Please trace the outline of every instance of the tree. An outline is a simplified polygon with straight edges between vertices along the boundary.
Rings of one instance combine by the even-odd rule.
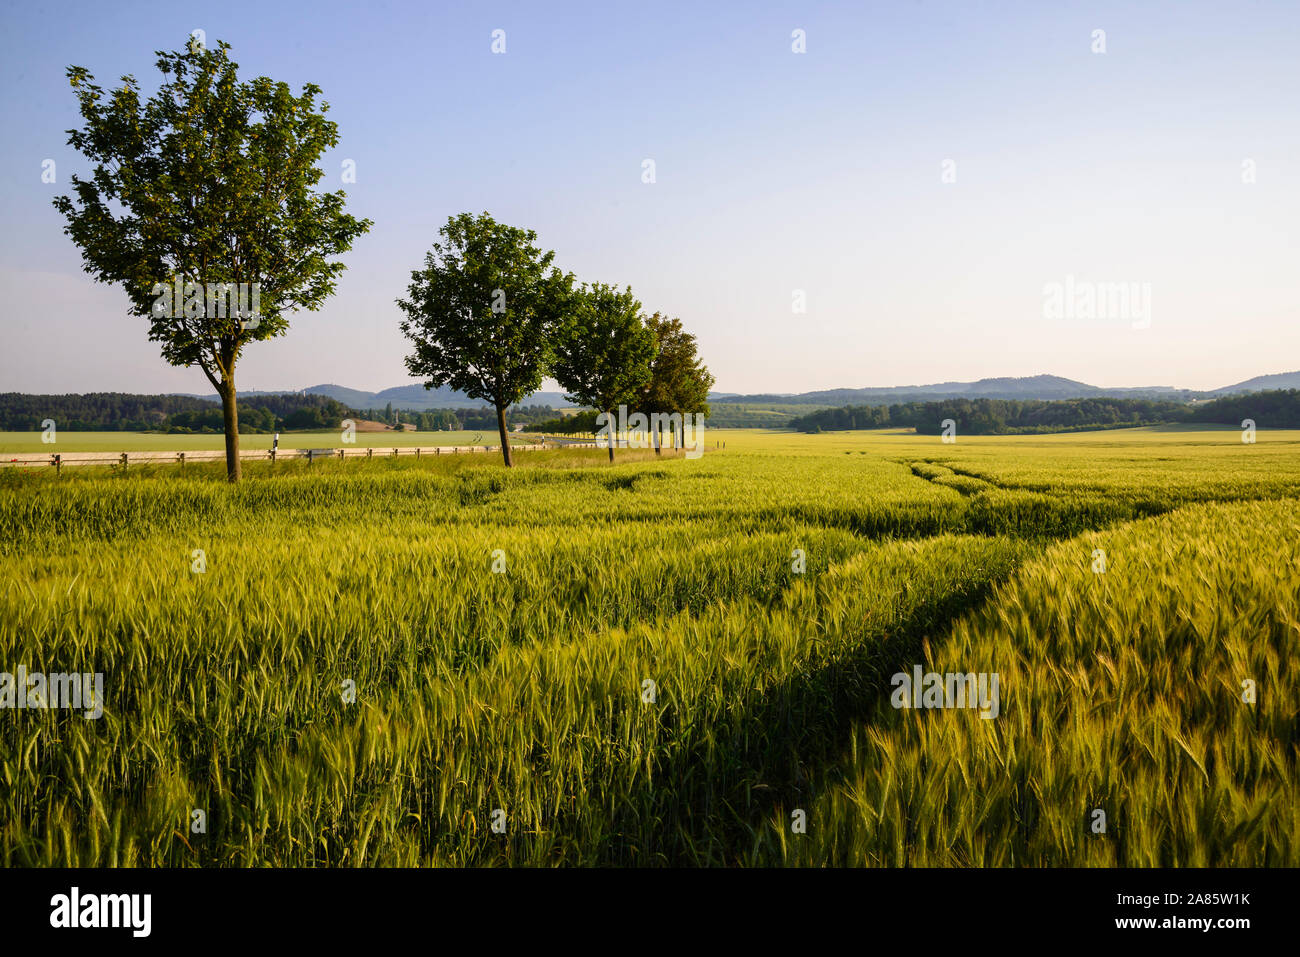
[[[573,277],[553,268],[554,251],[543,252],[535,243],[536,232],[499,224],[486,212],[477,217],[466,213],[451,217],[439,233],[444,238],[426,256],[424,270],[413,271],[407,298],[396,301],[406,316],[400,328],[415,346],[405,363],[413,376],[425,378],[425,389],[447,386],[494,405],[505,465],[513,466],[505,411],[538,388],[551,362],[553,333],[572,295]]]
[[[325,118],[327,103],[316,104],[321,88],[308,83],[295,98],[288,85],[263,77],[240,83],[226,42],[211,50],[192,40],[185,52],[158,52],[157,67],[166,79],[155,96],[142,104],[134,76],[123,76],[123,86],[107,95],[85,68],[73,66],[67,70],[86,127],[69,131],[69,143],[96,164],[90,179],[71,178],[75,198],[61,195],[53,203],[67,219],[65,231],[82,250],[84,269],[102,283],[122,283],[131,301],[131,314],[151,319],[150,339],[162,343],[162,355],[171,365],[199,366],[222,399],[228,480],[240,479],[235,366],[245,344],[285,334],[288,311],[317,309],[332,294],[343,265],[328,258],[345,252],[372,224],[343,212],[345,192],[314,192],[324,172],[315,165],[325,149],[338,145],[337,125]]]
[[[612,421],[615,410],[620,406],[634,401],[639,391],[650,379],[652,362],[656,353],[655,334],[641,318],[642,306],[628,287],[620,293],[615,287],[597,283],[583,289],[574,298],[573,306],[557,338],[554,376],[566,393],[566,400],[597,409],[610,417],[609,459],[613,461],[616,430]]]
[[[665,415],[698,413],[709,414],[707,397],[715,379],[697,356],[696,336],[685,332],[680,319],[667,317],[657,312],[646,320],[646,325],[654,333],[658,349],[651,367],[651,377],[637,397],[638,407],[647,414],[660,413]],[[656,430],[656,453],[661,454],[661,428]],[[684,424],[681,445],[685,445]]]

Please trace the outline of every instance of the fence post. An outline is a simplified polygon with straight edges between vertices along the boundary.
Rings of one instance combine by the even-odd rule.
[[[181,467],[183,469],[185,465],[185,451],[178,452],[178,460]]]
[[[368,447],[366,451],[367,458],[373,457],[373,447]]]
[[[397,447],[394,447],[393,452],[394,456],[396,457],[399,455],[399,451]]]
[[[128,467],[128,454],[124,451],[121,455],[120,460],[124,470]]]
[[[269,451],[269,455],[271,463],[274,464],[276,460],[277,451],[274,447]]]
[[[52,464],[56,467],[56,474],[61,474],[61,454],[57,453],[53,455],[53,460]]]
[[[417,459],[420,458],[421,453],[421,449],[420,447],[416,447],[415,452]]]

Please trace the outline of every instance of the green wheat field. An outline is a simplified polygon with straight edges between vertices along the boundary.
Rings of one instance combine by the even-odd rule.
[[[11,711],[0,724],[0,860],[7,866],[709,865],[714,866],[1300,866],[1300,432],[1265,432],[1246,445],[1237,430],[1168,429],[941,440],[907,433],[709,432],[703,458],[622,450],[611,467],[600,449],[518,453],[513,471],[491,456],[245,464],[245,482],[227,486],[222,465],[0,470],[0,671],[103,672],[103,717],[59,709]],[[998,673],[1001,711],[894,708],[890,676],[918,665],[928,671]]]

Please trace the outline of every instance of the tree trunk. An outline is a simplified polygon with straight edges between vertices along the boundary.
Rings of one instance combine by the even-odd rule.
[[[506,407],[501,405],[497,405],[497,415],[499,432],[505,467],[513,467],[506,418]]]
[[[241,465],[239,453],[239,442],[237,408],[237,394],[232,376],[222,381],[218,388],[219,395],[222,399],[228,483],[238,482],[241,477]]]
[[[616,441],[616,428],[612,412],[607,412],[609,425],[609,441],[608,448],[609,462],[614,463],[614,445]]]
[[[663,427],[661,421],[655,431],[655,442],[654,446],[656,455],[662,455]]]

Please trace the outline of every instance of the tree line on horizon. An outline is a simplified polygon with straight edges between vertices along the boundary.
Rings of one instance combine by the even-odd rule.
[[[40,431],[48,418],[62,431],[104,431],[221,434],[225,422],[220,402],[205,397],[161,394],[101,393],[69,394],[0,393],[0,431]],[[289,393],[267,393],[245,398],[238,408],[239,432],[254,434],[282,431],[315,431],[340,428],[347,419],[382,423],[394,427],[411,425],[420,431],[495,430],[496,411],[485,406],[419,410],[396,408],[390,402],[384,409],[356,409],[323,394],[293,392]],[[508,412],[508,423],[535,431],[555,432],[594,431],[594,411],[565,416],[549,405],[513,406]]]
[[[202,433],[221,432],[225,426],[222,406],[208,399],[194,396],[99,393],[48,395],[0,393],[0,431],[40,430],[45,419],[52,419],[59,429],[69,431],[153,431],[173,433],[198,432]],[[352,411],[335,399],[317,394],[285,393],[261,395],[247,402],[239,411],[239,425],[242,432],[266,433],[278,430],[333,428]]]
[[[0,393],[0,431],[40,431],[46,418],[55,421],[60,430],[218,434],[224,429],[221,401],[199,396],[116,393],[53,394]],[[496,411],[488,406],[417,409],[394,407],[390,401],[384,408],[355,408],[320,393],[267,393],[243,399],[238,408],[240,434],[280,431],[317,431],[341,427],[345,419],[378,422],[394,428],[412,426],[418,432],[482,430],[496,430]],[[514,405],[506,412],[509,426],[532,433],[585,434],[599,430],[596,410],[562,411],[548,404]],[[783,426],[788,417],[777,417],[726,404],[709,409],[707,424],[727,428]]]
[[[131,301],[131,314],[150,319],[150,336],[170,364],[201,369],[220,397],[229,482],[241,478],[236,362],[249,344],[286,334],[289,312],[320,309],[346,267],[336,259],[374,224],[344,212],[345,191],[318,192],[321,155],[340,141],[319,87],[308,82],[295,97],[288,84],[263,76],[241,83],[225,41],[210,49],[192,36],[182,51],[157,51],[156,66],[165,78],[155,96],[142,102],[138,82],[129,73],[109,92],[82,66],[66,70],[85,125],[69,131],[68,143],[95,165],[90,178],[71,177],[72,193],[53,200],[66,222],[65,231],[82,252],[83,268],[98,281],[123,286]],[[468,396],[493,403],[505,464],[512,465],[505,412],[539,387],[544,376],[557,378],[570,401],[611,413],[625,403],[647,413],[706,412],[712,377],[696,353],[696,341],[674,317],[645,313],[629,287],[583,283],[553,267],[554,252],[539,249],[535,233],[466,213],[450,217],[398,305],[404,315],[399,326],[413,346],[405,365],[430,388],[449,384]],[[258,292],[256,317],[213,300],[227,284],[251,284]],[[181,291],[173,309],[159,309],[158,290],[174,286]]]
[[[788,428],[809,433],[836,430],[861,430],[894,427],[915,429],[918,434],[940,435],[944,420],[954,421],[958,434],[1029,434],[1175,424],[1218,424],[1238,426],[1247,418],[1271,428],[1300,428],[1300,389],[1265,391],[1193,404],[1156,400],[1101,397],[1057,400],[1011,400],[982,398],[839,407],[817,411],[790,421]]]

